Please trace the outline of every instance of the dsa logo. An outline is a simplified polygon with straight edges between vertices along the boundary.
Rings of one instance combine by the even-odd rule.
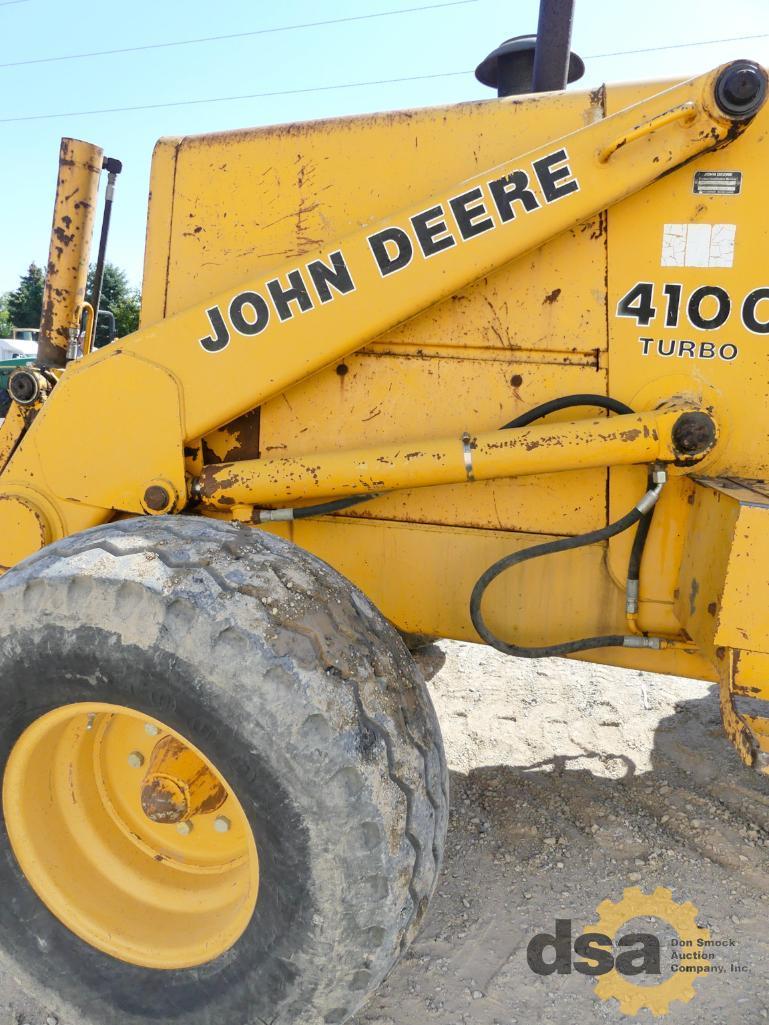
[[[531,970],[539,975],[568,974],[573,971],[590,976],[598,976],[606,974],[613,970],[624,976],[647,974],[661,975],[659,939],[651,933],[630,932],[615,939],[602,932],[583,932],[572,942],[572,919],[555,919],[555,934],[539,933],[530,940],[527,949],[527,961]],[[612,949],[615,942],[618,947],[630,948],[614,956]],[[575,961],[571,953],[582,959]]]
[[[645,1006],[655,1015],[665,1015],[672,1001],[688,1002],[695,996],[693,979],[712,970],[706,950],[711,941],[709,931],[698,926],[696,920],[697,909],[689,902],[679,904],[672,899],[671,891],[660,887],[649,895],[634,887],[625,890],[622,899],[615,903],[607,899],[596,908],[600,919],[574,938],[571,919],[556,919],[554,933],[540,932],[530,940],[527,949],[527,960],[530,970],[540,975],[579,973],[596,977],[595,995],[602,1000],[616,999],[623,1014],[634,1015]],[[672,928],[677,935],[676,946],[687,949],[685,968],[673,963],[666,978],[662,973],[660,941],[653,932],[625,929],[628,923],[639,918],[657,919]],[[632,976],[648,976],[653,984],[640,986],[632,981]]]

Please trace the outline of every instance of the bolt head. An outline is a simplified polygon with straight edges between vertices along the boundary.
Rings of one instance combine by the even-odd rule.
[[[160,485],[151,485],[145,490],[144,497],[144,503],[147,509],[153,512],[162,512],[167,510],[171,504],[171,496],[166,488]]]
[[[159,728],[155,725],[151,723],[146,723],[144,728],[147,735],[152,736],[157,736],[160,732]]]
[[[133,768],[139,768],[143,766],[145,759],[143,754],[137,750],[129,754],[128,761],[129,766]]]
[[[227,833],[231,827],[231,822],[227,817],[219,816],[214,820],[214,829],[219,833]]]
[[[190,835],[193,830],[193,824],[187,821],[183,821],[176,825],[176,830],[180,835],[185,836]]]

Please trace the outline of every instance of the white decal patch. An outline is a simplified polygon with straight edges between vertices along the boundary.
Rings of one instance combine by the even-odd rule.
[[[663,231],[661,258],[661,267],[713,267],[728,268],[733,266],[736,225],[732,224],[665,224]]]

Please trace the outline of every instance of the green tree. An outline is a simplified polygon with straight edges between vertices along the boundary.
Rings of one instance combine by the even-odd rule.
[[[117,335],[122,338],[138,329],[141,298],[139,291],[131,287],[126,273],[115,265],[108,262],[105,267],[100,304],[100,309],[110,311],[115,317]],[[105,318],[100,318],[96,338],[97,345],[106,343],[109,336],[109,329]],[[89,269],[86,293],[88,298],[92,298],[95,267]]]
[[[41,323],[44,280],[44,271],[32,262],[25,274],[21,276],[19,286],[7,296],[7,309],[12,325],[18,328],[37,328]]]
[[[44,283],[45,278],[43,270],[33,263],[21,278],[17,289],[0,298],[0,337],[10,337],[12,327],[38,327],[41,320]],[[140,292],[132,287],[125,272],[112,263],[106,263],[103,281],[100,309],[110,311],[114,315],[118,338],[138,330],[141,297]],[[109,326],[105,318],[100,318],[97,331],[97,344],[105,344],[109,339]],[[91,266],[87,277],[86,298],[92,298],[95,267]]]
[[[9,293],[0,295],[0,338],[10,338],[12,335],[12,320],[8,308],[8,303]]]
[[[129,296],[113,305],[112,309],[116,322],[116,329],[118,337],[123,337],[138,330],[140,313],[141,297],[138,290],[132,289]]]

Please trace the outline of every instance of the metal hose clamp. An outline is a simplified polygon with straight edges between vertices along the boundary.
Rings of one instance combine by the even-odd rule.
[[[471,437],[469,433],[465,432],[462,436],[463,451],[464,463],[466,472],[467,480],[471,482],[475,481],[473,470],[472,449],[470,443]]]

